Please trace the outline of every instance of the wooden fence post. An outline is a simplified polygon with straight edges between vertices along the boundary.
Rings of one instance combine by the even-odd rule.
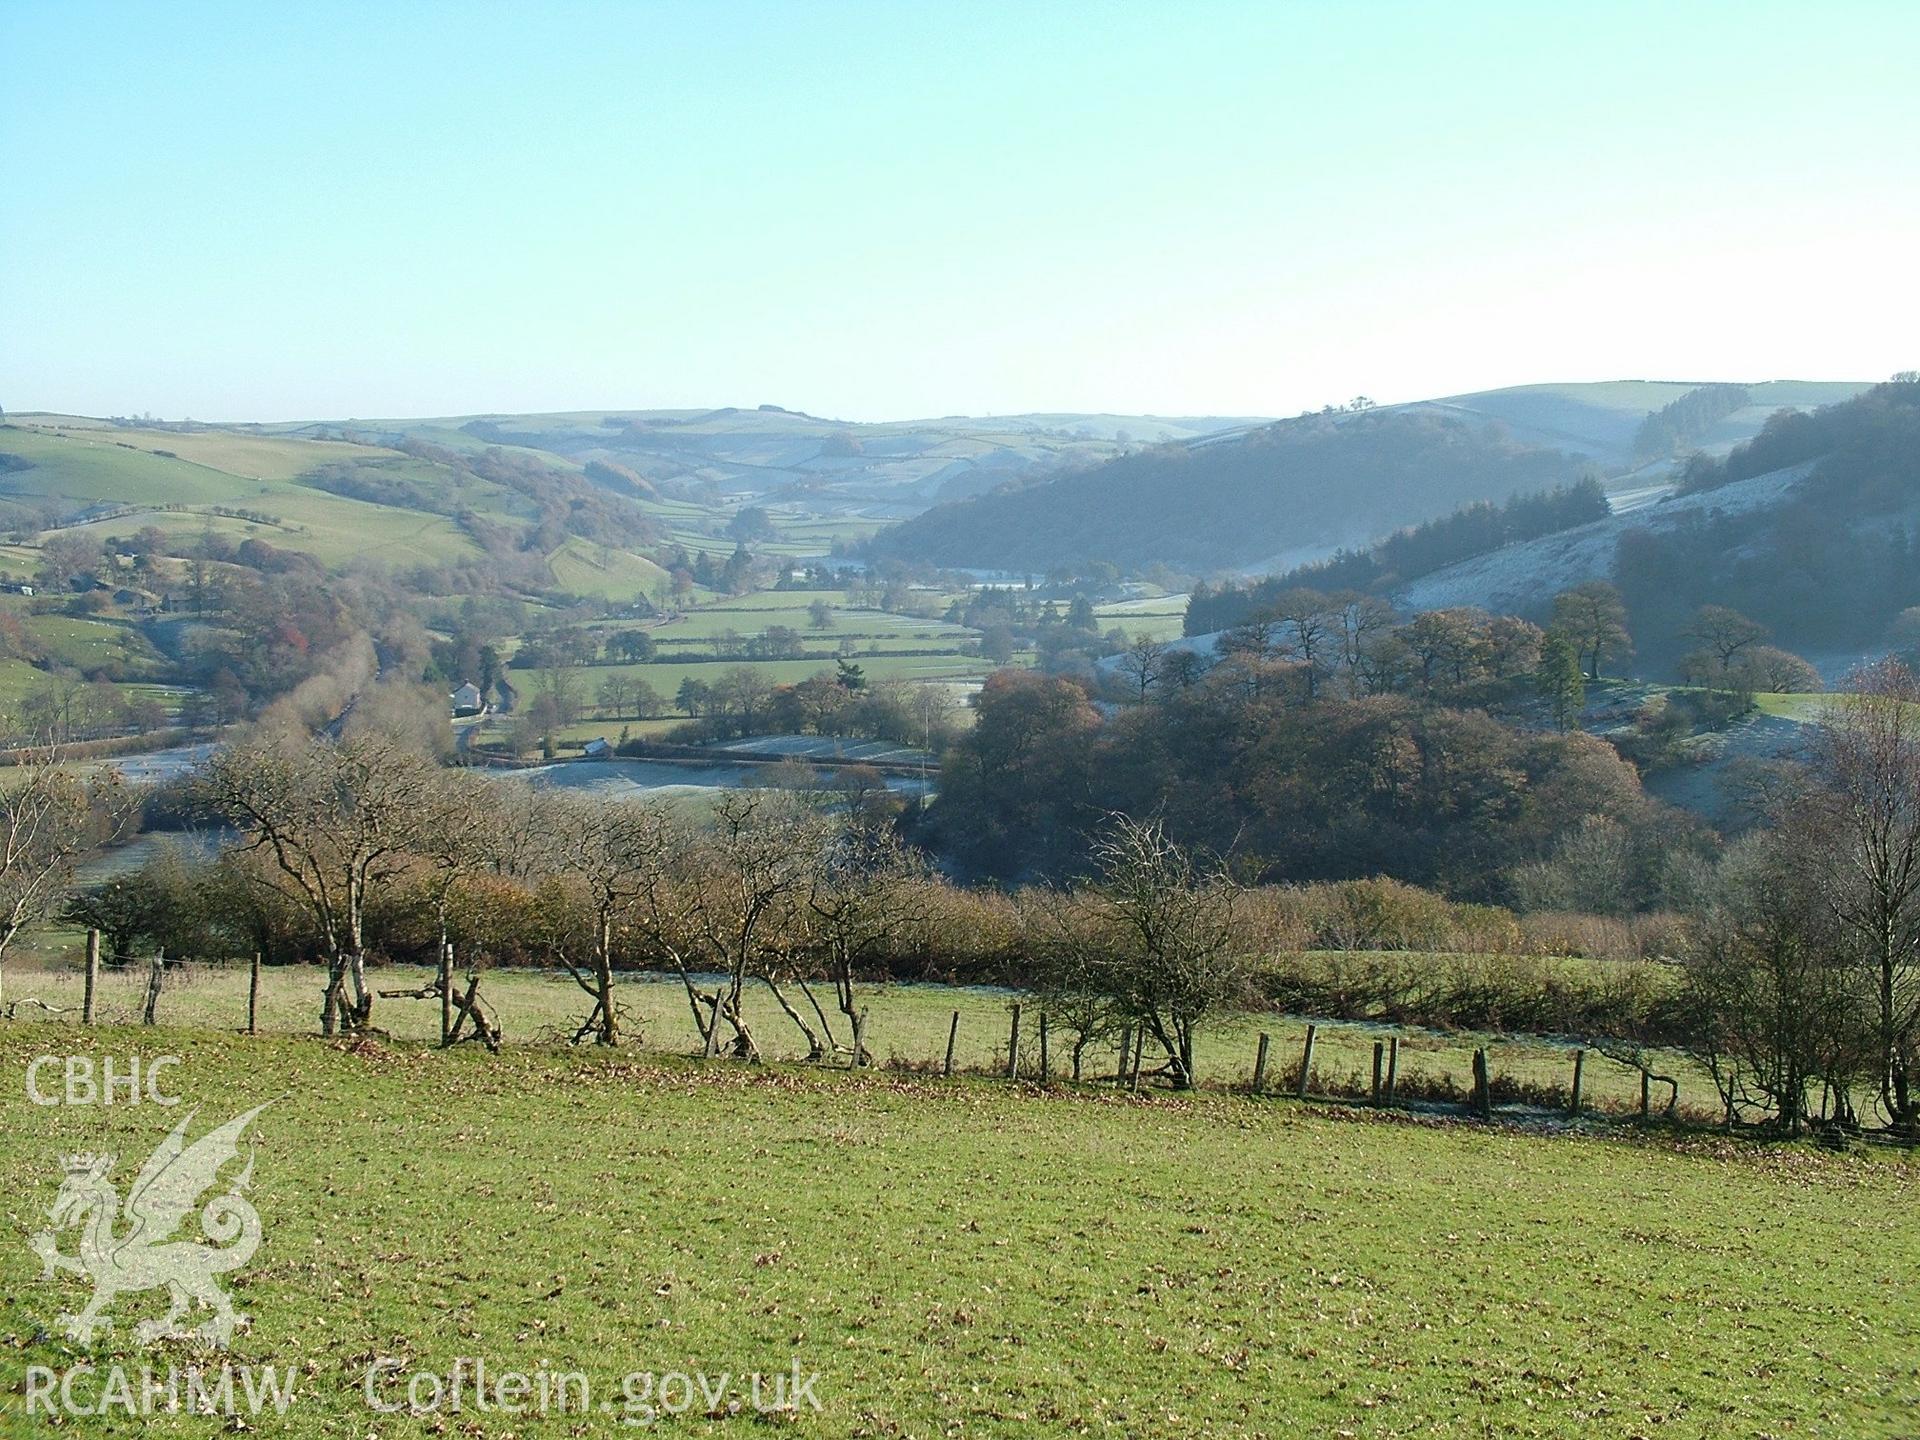
[[[452,1029],[454,957],[452,942],[443,942],[438,980],[440,995],[441,1044],[445,1047]]]
[[[944,1075],[950,1078],[954,1072],[954,1056],[958,1025],[960,1021],[960,1011],[954,1010],[952,1014],[945,1054]]]
[[[1133,1049],[1133,1026],[1129,1023],[1123,1027],[1120,1043],[1120,1051],[1116,1079],[1116,1083],[1122,1086],[1126,1085]]]
[[[1396,1096],[1398,1063],[1400,1048],[1399,1036],[1389,1038],[1388,1058],[1384,1102],[1389,1108],[1395,1104]]]
[[[1472,1065],[1473,1069],[1473,1108],[1483,1118],[1491,1118],[1490,1078],[1486,1050],[1480,1047],[1474,1053]]]
[[[1317,1026],[1311,1023],[1307,1026],[1297,1087],[1297,1098],[1305,1099],[1307,1095],[1317,1033]]]
[[[1012,1081],[1018,1078],[1018,1049],[1020,1032],[1021,1006],[1016,1003],[1011,1008],[1009,1051],[1005,1077]]]
[[[90,1025],[94,1024],[96,990],[100,965],[101,933],[96,929],[89,929],[86,950],[83,1003],[83,1024]]]
[[[709,1017],[703,1042],[703,1059],[713,1058],[717,1052],[718,1042],[718,1025],[722,1002],[722,992],[716,989],[712,998]]]
[[[257,1012],[261,973],[262,958],[260,952],[254,952],[250,963],[248,1005],[247,1034],[252,1035],[257,1034]]]
[[[1258,1037],[1258,1043],[1251,1087],[1251,1094],[1258,1095],[1263,1091],[1270,1045],[1270,1035],[1262,1031]]]
[[[1047,1013],[1042,1011],[1039,1017],[1039,1046],[1040,1082],[1044,1085],[1050,1081],[1049,1024]]]
[[[1643,1066],[1640,1071],[1640,1118],[1644,1121],[1650,1119],[1650,1072]]]
[[[1585,1050],[1575,1051],[1574,1059],[1571,1094],[1569,1110],[1570,1115],[1577,1116],[1581,1113]]]
[[[1373,1047],[1371,1102],[1374,1106],[1380,1106],[1382,1098],[1385,1042],[1375,1040]]]
[[[157,1006],[163,985],[164,971],[164,951],[162,950],[151,959],[150,964],[147,989],[143,1014],[143,1024],[150,1026],[157,1024]]]
[[[1146,1035],[1146,1027],[1142,1025],[1135,1028],[1134,1047],[1131,1068],[1130,1089],[1135,1094],[1139,1093]]]

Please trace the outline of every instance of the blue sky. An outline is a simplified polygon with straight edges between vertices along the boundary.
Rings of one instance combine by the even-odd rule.
[[[7,0],[0,21],[0,406],[211,419],[266,419],[772,403],[854,419],[1035,409],[1280,415],[1365,393],[1388,401],[1545,379],[1874,378],[1920,363],[1920,6],[1901,4],[1029,4],[117,5]]]

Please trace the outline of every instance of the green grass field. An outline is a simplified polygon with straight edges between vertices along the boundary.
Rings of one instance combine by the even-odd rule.
[[[757,633],[774,624],[798,629],[813,643],[832,643],[841,632],[944,633],[963,638],[974,633],[939,619],[900,615],[852,604],[844,590],[771,590],[738,596],[721,597],[688,609],[653,631],[657,640],[709,639],[731,629],[743,634]],[[810,605],[823,600],[833,612],[834,628],[821,631],[812,630]]]
[[[25,660],[0,659],[0,706],[16,705],[29,694],[42,688],[47,684],[47,674]]]
[[[402,452],[335,441],[322,441],[213,429],[202,431],[145,430],[133,427],[116,427],[105,430],[62,428],[59,433],[73,440],[112,444],[153,453],[167,452],[181,460],[249,480],[291,480],[320,465],[353,459],[402,459]]]
[[[368,559],[395,566],[475,558],[479,552],[450,519],[289,486],[285,494],[257,493],[237,506],[269,517],[265,522],[192,510],[141,511],[73,528],[76,532],[110,536],[151,525],[169,536],[193,538],[208,529],[237,543],[254,538],[279,548],[308,552],[330,566]]]
[[[81,617],[49,614],[30,616],[23,621],[28,634],[55,662],[87,674],[102,668],[112,673],[157,669],[166,663],[136,624],[126,619],[111,616]]]
[[[1808,693],[1761,693],[1754,697],[1755,708],[1762,714],[1806,724],[1815,724],[1826,718],[1828,713],[1842,696]]]
[[[772,684],[791,684],[836,667],[833,657],[798,660],[762,661],[726,660],[691,662],[662,661],[629,665],[597,665],[583,668],[580,673],[588,701],[603,681],[613,675],[648,682],[669,704],[682,681],[689,677],[712,683],[723,678],[730,669],[746,666]],[[977,657],[938,653],[879,656],[856,652],[850,659],[861,667],[869,681],[970,679],[982,677],[994,667]],[[510,680],[523,694],[532,695],[539,689],[538,671],[513,671]]]
[[[1095,607],[1095,614],[1102,632],[1117,628],[1124,630],[1132,638],[1145,636],[1164,643],[1182,638],[1185,617],[1185,595],[1163,600],[1118,602]]]
[[[1392,1035],[1401,1039],[1400,1075],[1409,1089],[1448,1086],[1467,1092],[1474,1049],[1486,1047],[1495,1077],[1565,1090],[1570,1080],[1572,1044],[1542,1037],[1434,1031],[1318,1020],[1314,1083],[1331,1091],[1364,1092],[1370,1082],[1373,1044]],[[863,986],[861,1006],[870,1008],[867,1043],[883,1063],[914,1069],[942,1060],[953,1011],[962,1015],[956,1038],[956,1065],[998,1073],[1004,1068],[1014,994],[1005,990],[931,985]],[[1260,1032],[1271,1035],[1270,1084],[1297,1073],[1306,1020],[1271,1014],[1235,1016],[1201,1034],[1195,1063],[1204,1086],[1236,1088],[1249,1084]],[[483,985],[510,1040],[537,1043],[567,1036],[583,1014],[582,992],[566,976],[521,970],[490,971]],[[246,1022],[246,976],[240,966],[201,965],[170,975],[160,1014],[162,1025],[237,1030]],[[635,1042],[664,1055],[695,1055],[702,1045],[678,979],[633,975],[620,988],[624,1022]],[[32,997],[72,1013],[80,1007],[79,936],[51,935],[31,959],[11,962],[4,981],[7,998]],[[297,1037],[315,1029],[322,975],[316,968],[266,968],[258,1023],[265,1030]],[[1585,1070],[1582,1092],[1591,1108],[1625,1114],[1638,1108],[1638,1072],[1593,1053]],[[764,987],[748,994],[747,1017],[766,1056],[800,1061],[806,1044]],[[130,1023],[140,1017],[145,971],[136,967],[102,975],[101,1019]],[[377,1024],[399,1040],[424,1041],[437,1035],[437,1006],[405,1001],[382,1001]],[[1709,1120],[1718,1110],[1709,1078],[1684,1056],[1659,1051],[1658,1068],[1679,1077],[1683,1109]],[[377,989],[417,989],[431,978],[425,971],[393,966],[377,971]],[[1022,1069],[1038,1074],[1037,1019],[1030,1004],[1022,1035]],[[1084,1056],[1085,1075],[1115,1074],[1118,1054],[1109,1045]],[[1052,1073],[1067,1074],[1067,1039],[1054,1035]],[[1568,961],[1566,967],[1605,966],[1613,962]],[[20,1012],[24,1021],[46,1013],[31,1007]],[[832,1011],[830,992],[821,992],[822,1004]]]
[[[600,596],[612,600],[630,600],[637,597],[657,598],[668,584],[667,572],[650,559],[574,537],[549,555],[548,564],[558,587],[576,594]]]
[[[119,443],[116,431],[75,431],[11,426],[0,432],[0,451],[29,462],[29,468],[7,472],[4,487],[9,494],[52,494],[86,502],[158,505],[238,504],[255,485],[216,468],[177,457],[161,456],[130,442]]]
[[[131,1327],[165,1307],[155,1294],[119,1296],[109,1313],[119,1327],[84,1349],[56,1328],[89,1294],[81,1277],[44,1278],[25,1238],[45,1226],[68,1150],[115,1152],[120,1187],[185,1110],[30,1105],[22,1081],[35,1054],[179,1055],[165,1087],[198,1109],[194,1133],[261,1103],[249,1197],[262,1219],[262,1248],[229,1282],[251,1321],[225,1359],[298,1372],[290,1406],[245,1426],[290,1437],[567,1436],[622,1433],[626,1374],[814,1373],[817,1402],[773,1421],[786,1432],[824,1436],[1890,1436],[1907,1434],[1920,1389],[1911,1267],[1920,1242],[1913,1162],[1716,1142],[1622,1141],[1364,1118],[1284,1101],[1046,1091],[989,1079],[819,1073],[553,1048],[440,1054],[406,1044],[15,1024],[0,1029],[0,1174],[10,1242],[0,1248],[4,1433],[207,1436],[242,1428],[209,1416],[89,1416],[56,1429],[21,1414],[27,1366],[188,1364],[186,1341],[141,1350]],[[375,1413],[366,1398],[370,1366],[448,1376],[461,1356],[500,1372],[579,1372],[591,1385],[588,1414]],[[751,1433],[756,1417],[704,1410],[662,1419],[674,1435]],[[376,1371],[374,1399],[405,1407],[405,1392]]]
[[[68,501],[129,506],[136,510],[75,528],[84,533],[123,534],[150,524],[171,535],[198,534],[207,527],[236,540],[256,537],[281,547],[308,551],[331,565],[365,556],[396,564],[474,557],[480,552],[449,518],[334,495],[294,482],[289,476],[341,456],[391,457],[394,452],[279,437],[260,437],[218,432],[187,434],[87,427],[13,427],[0,431],[0,451],[31,462],[29,467],[5,475],[5,494],[64,496]],[[266,523],[210,513],[208,507],[248,511],[266,517]]]

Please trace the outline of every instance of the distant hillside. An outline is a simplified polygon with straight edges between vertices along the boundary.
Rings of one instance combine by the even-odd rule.
[[[1591,478],[1551,491],[1515,495],[1499,506],[1482,500],[1418,526],[1401,529],[1368,549],[1344,550],[1325,560],[1265,578],[1213,586],[1202,580],[1192,591],[1183,626],[1186,635],[1209,635],[1250,621],[1290,591],[1309,590],[1327,594],[1356,591],[1388,596],[1403,594],[1420,578],[1441,570],[1458,571],[1465,562],[1495,553],[1513,554],[1524,541],[1571,532],[1609,516],[1608,503],[1597,480]]]
[[[876,552],[926,563],[1017,572],[1106,561],[1132,570],[1160,563],[1198,571],[1255,566],[1282,556],[1304,560],[1414,524],[1476,500],[1503,500],[1517,492],[1546,489],[1578,478],[1582,462],[1560,451],[1516,442],[1497,426],[1424,407],[1302,417],[1229,438],[1157,448],[935,509],[878,537]]]
[[[1619,381],[1594,383],[1533,385],[1447,397],[1431,402],[1436,407],[1501,421],[1519,441],[1555,447],[1587,456],[1610,471],[1629,467],[1650,456],[1635,454],[1644,424],[1657,412],[1682,405],[1693,391],[1729,389],[1711,381]],[[1769,416],[1781,409],[1807,409],[1846,400],[1868,388],[1868,382],[1769,381],[1742,385],[1744,404],[1714,412],[1708,424],[1683,436],[1688,446],[1719,453],[1756,434]]]
[[[1466,605],[1536,616],[1544,614],[1555,592],[1588,579],[1608,579],[1620,586],[1645,663],[1670,658],[1694,609],[1708,603],[1731,606],[1768,627],[1780,643],[1817,653],[1863,652],[1884,644],[1892,618],[1920,599],[1920,409],[1920,380],[1882,385],[1809,415],[1783,416],[1721,461],[1697,465],[1689,472],[1690,490],[1648,507],[1495,550],[1423,576],[1394,592],[1398,602],[1411,610]]]
[[[861,540],[887,521],[922,511],[939,497],[988,490],[1012,477],[1105,460],[1133,447],[1246,428],[1244,418],[1194,419],[1065,414],[854,425],[769,407],[251,425],[14,414],[0,424],[0,531],[28,541],[51,529],[216,533],[313,554],[330,566],[357,559],[390,566],[479,565],[494,579],[523,590],[616,596],[657,593],[686,555],[724,560],[748,532],[761,554],[814,559]]]
[[[1019,572],[1105,560],[1129,569],[1163,563],[1190,570],[1276,571],[1321,560],[1341,549],[1364,548],[1402,528],[1437,518],[1457,508],[1568,483],[1589,468],[1600,475],[1617,509],[1649,502],[1672,488],[1679,458],[1697,450],[1712,458],[1757,435],[1773,414],[1842,401],[1867,389],[1865,383],[1776,381],[1737,386],[1679,381],[1622,381],[1516,387],[1349,413],[1327,412],[1240,433],[1226,431],[1093,467],[1020,477],[971,504],[944,505],[878,538],[874,553],[941,565]]]
[[[881,423],[848,422],[765,406],[706,410],[587,412],[539,415],[493,415],[300,427],[300,433],[342,433],[379,443],[403,436],[454,449],[505,446],[536,450],[584,467],[596,463],[626,472],[670,498],[719,507],[748,502],[816,516],[894,519],[918,513],[934,503],[987,490],[1030,473],[1109,459],[1132,446],[1186,441],[1259,422],[1240,417],[1203,418],[1049,414],[978,418],[960,416]]]
[[[1546,616],[1554,596],[1564,589],[1591,580],[1611,580],[1618,546],[1624,536],[1662,537],[1771,513],[1793,494],[1808,471],[1804,466],[1746,479],[1712,496],[1678,496],[1624,515],[1613,515],[1511,544],[1460,561],[1389,589],[1397,604],[1410,611],[1466,606],[1538,618]]]

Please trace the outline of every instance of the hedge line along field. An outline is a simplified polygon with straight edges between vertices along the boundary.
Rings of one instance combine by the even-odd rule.
[[[187,1365],[186,1341],[143,1351],[132,1325],[165,1305],[155,1294],[119,1296],[115,1331],[83,1349],[56,1327],[88,1294],[79,1276],[44,1278],[25,1237],[45,1227],[66,1151],[113,1151],[125,1180],[190,1105],[197,1130],[260,1104],[249,1196],[262,1221],[261,1249],[227,1281],[251,1319],[224,1361],[296,1372],[287,1411],[245,1421],[256,1432],[297,1437],[558,1436],[622,1433],[627,1374],[818,1375],[780,1427],[798,1435],[1890,1436],[1907,1433],[1920,1392],[1920,1318],[1910,1287],[1920,1236],[1913,1161],[1711,1141],[1634,1143],[1397,1121],[1226,1096],[1140,1099],[908,1076],[835,1074],[556,1049],[439,1053],[394,1043],[163,1032],[179,1062],[165,1077],[184,1107],[32,1105],[24,1071],[57,1027],[0,1028],[0,1175],[10,1243],[0,1247],[5,1434],[208,1436],[239,1428],[213,1416],[93,1414],[54,1430],[22,1413],[28,1367]],[[595,1413],[504,1416],[472,1409],[473,1360],[493,1373],[580,1373]],[[468,1409],[407,1414],[407,1378],[451,1375],[466,1358]],[[61,1043],[91,1058],[158,1053],[151,1029],[64,1030]],[[694,1403],[669,1434],[736,1434],[753,1419]]]
[[[1316,1021],[1314,1088],[1330,1093],[1363,1094],[1370,1088],[1373,1044],[1399,1036],[1401,1094],[1469,1093],[1474,1049],[1487,1047],[1497,1087],[1513,1082],[1534,1092],[1564,1092],[1570,1087],[1573,1043],[1555,1038]],[[961,1013],[955,1040],[956,1069],[1003,1073],[1015,993],[991,988],[899,984],[864,986],[857,1002],[870,1011],[866,1044],[884,1067],[931,1072],[942,1065],[953,1013]],[[556,1043],[571,1035],[589,1006],[577,985],[564,974],[502,969],[485,972],[481,994],[511,1043]],[[1298,1070],[1307,1020],[1299,1017],[1249,1014],[1201,1032],[1195,1052],[1202,1087],[1244,1087],[1250,1082],[1260,1032],[1272,1037],[1267,1085],[1275,1089]],[[234,1032],[246,1024],[248,977],[245,965],[193,965],[168,973],[152,1044],[168,1044],[175,1029]],[[702,1043],[679,978],[634,974],[621,987],[624,1032],[655,1057],[697,1055]],[[313,966],[263,967],[257,1025],[267,1034],[302,1037],[315,1032],[324,972]],[[37,1007],[22,1007],[18,1026],[43,1018],[50,1033],[65,1029],[80,1010],[82,981],[75,967],[56,963],[53,969],[8,968],[7,998],[33,997],[65,1012],[51,1017]],[[1583,1073],[1583,1106],[1622,1114],[1638,1110],[1639,1072],[1590,1052]],[[764,1053],[772,1061],[804,1059],[805,1042],[763,986],[746,993],[746,1016]],[[1691,1119],[1713,1121],[1719,1106],[1709,1077],[1682,1054],[1657,1050],[1650,1059],[1657,1072],[1679,1078],[1681,1106]],[[377,1002],[375,1024],[399,1041],[423,1043],[438,1037],[438,1002],[387,998]],[[97,1007],[102,1022],[133,1024],[141,1015],[146,985],[145,966],[103,971]],[[418,990],[434,978],[426,969],[390,965],[369,972],[375,990]],[[1030,1001],[1023,1006],[1021,1071],[1039,1075],[1038,1013]],[[1117,1047],[1110,1042],[1087,1049],[1082,1065],[1086,1079],[1117,1074]],[[1055,1031],[1049,1045],[1052,1076],[1070,1074],[1070,1039]],[[842,1043],[849,1037],[828,990],[818,991]],[[1655,1086],[1653,1101],[1664,1108],[1668,1089]],[[806,999],[796,989],[789,997],[806,1013]]]

